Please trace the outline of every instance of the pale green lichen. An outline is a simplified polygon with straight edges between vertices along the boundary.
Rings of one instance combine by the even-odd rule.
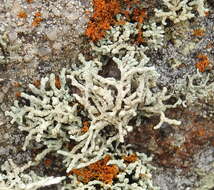
[[[0,190],[36,190],[42,187],[60,183],[61,181],[65,179],[65,177],[52,177],[54,176],[48,177],[44,177],[46,176],[41,177],[37,175],[32,171],[29,173],[24,172],[33,164],[30,162],[20,167],[19,167],[10,159],[4,163],[1,167],[2,172],[3,172],[7,174],[0,173]]]
[[[210,172],[210,173],[204,176],[203,177],[200,181],[199,183],[199,187],[194,190],[208,190],[213,189],[214,185],[214,172]]]
[[[28,133],[23,146],[23,150],[26,150],[27,146],[29,145],[30,141],[34,140],[39,143],[42,143],[48,147],[39,157],[42,155],[44,155],[53,150],[59,149],[64,142],[69,142],[68,131],[74,130],[82,126],[81,119],[77,115],[77,104],[72,105],[68,105],[73,102],[73,97],[69,93],[69,89],[66,83],[65,74],[66,70],[64,68],[59,76],[59,80],[61,88],[59,90],[55,85],[56,79],[54,74],[50,74],[50,78],[46,77],[41,79],[41,84],[38,88],[31,84],[28,86],[33,94],[32,95],[22,92],[20,96],[25,99],[29,101],[30,105],[22,105],[16,100],[11,108],[11,111],[4,113],[7,115],[12,117],[11,123],[17,122],[18,126],[21,131],[27,131]]]
[[[155,9],[155,17],[163,19],[161,20],[164,26],[165,24],[166,26],[166,19],[170,19],[171,20],[175,23],[182,22],[180,21],[185,21],[194,17],[195,17],[195,14],[193,12],[194,8],[196,9],[199,14],[199,16],[205,16],[207,11],[209,10],[204,7],[204,0],[163,0],[164,4],[167,8],[168,10],[166,11]]]
[[[42,143],[48,148],[36,157],[36,161],[40,161],[48,152],[55,151],[65,156],[65,162],[68,173],[73,168],[84,167],[92,163],[101,159],[109,145],[114,141],[124,142],[124,138],[129,132],[133,130],[133,126],[128,122],[142,112],[145,116],[160,115],[160,123],[154,127],[159,128],[163,122],[167,122],[171,124],[180,125],[179,121],[173,120],[166,118],[164,113],[167,108],[176,107],[179,101],[173,105],[165,105],[163,102],[171,97],[171,95],[166,95],[167,91],[166,88],[155,93],[151,90],[156,86],[156,82],[159,76],[154,67],[146,67],[144,60],[139,61],[135,59],[136,52],[130,51],[122,58],[113,57],[112,59],[117,66],[120,73],[120,78],[104,77],[98,74],[102,69],[102,63],[98,60],[86,61],[81,54],[80,59],[83,64],[75,70],[67,70],[63,69],[59,77],[60,84],[60,90],[55,85],[56,79],[54,73],[49,77],[42,78],[40,87],[38,88],[33,85],[28,85],[33,95],[29,95],[26,93],[21,93],[21,97],[29,100],[30,104],[22,106],[16,101],[10,112],[5,113],[13,118],[10,122],[19,124],[19,129],[28,132],[23,148],[25,151],[31,140]],[[90,123],[89,129],[84,133],[81,132],[81,118],[77,116],[77,105],[85,106],[83,111],[89,119]],[[64,142],[68,142],[72,139],[77,143],[71,151],[61,147]],[[66,80],[70,80],[72,86],[78,89],[79,93],[69,93],[69,85]],[[103,134],[107,127],[111,130],[107,134]],[[73,102],[73,105],[68,105]]]
[[[163,28],[161,27],[163,26],[157,26],[157,24],[153,21],[146,25],[143,25],[143,29],[146,31],[143,31],[143,39],[144,37],[147,44],[149,47],[149,48],[157,50],[158,49],[162,47],[163,46],[164,38],[164,34],[165,32]]]
[[[144,62],[144,64],[148,63],[149,59],[145,54],[145,51],[149,48],[147,48],[142,45],[139,46],[135,44],[130,43],[130,40],[131,36],[134,36],[138,34],[139,30],[136,23],[130,23],[128,22],[124,24],[124,25],[112,27],[108,32],[107,30],[106,36],[105,38],[100,40],[96,43],[90,43],[93,51],[94,55],[99,58],[105,55],[106,56],[112,57],[117,56],[115,57],[121,58],[127,54],[135,54],[134,57],[136,59]]]
[[[81,70],[69,71],[67,76],[71,81],[72,86],[74,86],[79,89],[80,94],[73,94],[76,100],[79,104],[84,105],[84,109],[89,119],[91,125],[85,134],[72,135],[69,137],[79,143],[70,153],[65,151],[60,150],[57,152],[66,155],[67,171],[70,171],[73,167],[77,168],[86,166],[100,159],[104,152],[106,147],[112,142],[116,140],[123,144],[124,138],[129,132],[133,130],[133,126],[129,124],[129,121],[141,113],[146,116],[160,115],[160,121],[154,128],[159,128],[165,122],[175,125],[179,125],[181,121],[166,118],[164,113],[167,108],[173,108],[180,104],[180,100],[172,105],[167,105],[163,103],[172,96],[170,95],[166,95],[167,91],[166,88],[155,93],[151,90],[156,86],[156,82],[159,76],[154,67],[146,67],[144,61],[139,62],[134,58],[135,54],[134,52],[128,54],[122,58],[113,57],[113,60],[116,64],[120,72],[120,78],[118,79],[111,77],[103,77],[99,74],[100,68],[94,68],[97,64],[92,61],[86,62],[82,56],[80,57],[84,64]],[[107,127],[110,134],[107,133],[100,136]],[[94,155],[93,158],[87,161],[87,155]],[[105,144],[107,144],[102,148],[98,148]]]
[[[107,33],[105,38],[95,43],[91,43],[94,59],[87,62],[82,54],[79,55],[80,65],[71,65],[76,69],[62,69],[59,79],[53,74],[48,77],[42,78],[40,87],[29,85],[30,93],[21,92],[20,98],[27,100],[29,104],[22,104],[17,100],[6,115],[12,117],[11,123],[16,123],[21,131],[27,131],[28,133],[23,146],[23,151],[30,147],[32,140],[44,145],[44,150],[36,156],[35,162],[30,165],[37,165],[50,151],[63,156],[63,163],[68,174],[73,169],[77,169],[85,167],[100,160],[107,154],[111,155],[113,159],[107,164],[114,164],[118,166],[120,170],[116,180],[113,184],[109,185],[97,180],[93,180],[86,184],[80,183],[75,175],[69,175],[70,182],[65,181],[62,190],[72,189],[81,190],[95,190],[98,184],[102,189],[129,190],[135,189],[140,190],[144,189],[147,190],[158,189],[152,185],[151,172],[152,166],[147,163],[152,159],[147,158],[145,154],[136,153],[140,159],[128,165],[125,164],[121,157],[124,153],[121,149],[113,147],[113,144],[120,145],[124,142],[125,136],[129,134],[136,125],[140,125],[145,117],[160,116],[160,121],[154,128],[160,128],[164,122],[174,125],[178,125],[182,122],[165,117],[165,111],[170,108],[174,108],[183,103],[183,105],[190,104],[199,98],[202,98],[213,95],[213,83],[208,84],[208,78],[203,80],[196,85],[194,82],[198,76],[189,77],[178,82],[176,87],[177,91],[173,94],[169,93],[166,87],[160,89],[157,85],[159,74],[154,66],[148,66],[150,58],[146,56],[146,51],[153,49],[157,50],[163,46],[164,32],[163,27],[153,22],[137,28],[137,24],[127,22],[125,25],[112,27]],[[0,189],[8,188],[12,190],[33,189],[52,184],[60,183],[65,177],[57,178],[50,177],[44,178],[37,177],[33,173],[27,174],[23,173],[25,169],[17,169],[17,167],[12,167],[15,173],[12,172],[9,165],[14,166],[13,162],[10,160],[2,166],[1,170],[7,173],[1,176],[0,181]],[[190,2],[186,0],[164,0],[164,4],[168,7],[169,11],[156,10],[156,16],[161,18],[163,24],[166,24],[166,19],[169,18],[175,23],[189,19],[195,15],[191,12],[194,6],[202,17],[205,11],[203,0],[194,0]],[[109,61],[113,62],[116,66],[119,77],[102,76],[100,73]],[[148,47],[131,43],[129,38],[138,34],[141,28]],[[86,117],[90,125],[87,131],[82,132],[82,116]],[[177,96],[177,102],[170,104],[166,104],[167,100]],[[63,144],[72,142],[75,142],[71,150]],[[182,102],[180,98],[181,94],[187,99]],[[56,80],[59,80],[60,86],[56,87]],[[76,109],[81,106],[81,110]],[[128,154],[132,153],[127,151]]]
[[[176,84],[174,90],[175,88],[175,94],[177,94],[177,96],[182,96],[186,98],[182,101],[183,106],[186,107],[189,105],[193,105],[197,103],[199,99],[200,100],[209,101],[209,100],[214,99],[214,82],[212,82],[209,74],[204,73],[204,74],[197,71],[198,72],[192,75],[193,76],[187,75],[183,78],[185,79],[179,79]]]

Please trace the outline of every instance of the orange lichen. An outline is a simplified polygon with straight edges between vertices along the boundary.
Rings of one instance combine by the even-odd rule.
[[[17,98],[21,97],[21,91],[20,93],[19,91],[15,93],[15,95]]]
[[[61,84],[59,76],[56,76],[55,79],[55,85],[59,90],[61,88]]]
[[[140,3],[140,0],[123,0],[123,2],[130,8],[134,3],[136,5]]]
[[[45,159],[44,162],[45,167],[49,168],[52,164],[53,161],[50,159]]]
[[[35,80],[34,82],[33,80],[33,85],[38,88],[39,86],[40,88],[41,82],[40,80]]]
[[[85,10],[85,14],[88,18],[91,14],[92,13],[88,10]]]
[[[34,1],[32,0],[26,0],[27,3],[32,3]]]
[[[102,159],[84,168],[77,169],[73,169],[70,173],[69,171],[69,175],[73,175],[74,174],[77,176],[78,180],[84,183],[88,183],[89,181],[96,180],[102,181],[104,183],[108,184],[112,184],[113,181],[116,177],[119,172],[119,168],[115,165],[107,165],[108,161],[112,158],[108,155]]]
[[[133,21],[135,21],[141,24],[144,22],[145,18],[147,18],[147,11],[146,13],[145,9],[142,9],[136,8],[133,10],[132,17]]]
[[[139,31],[137,35],[136,43],[137,42],[139,44],[143,43],[144,42],[143,33],[142,31]]]
[[[42,16],[41,11],[40,13],[39,11],[34,14],[34,19],[32,23],[32,26],[37,27],[43,20],[41,16]]]
[[[207,56],[203,54],[199,54],[198,56],[197,54],[197,58],[200,60],[196,63],[196,67],[200,72],[204,72],[206,68],[207,68],[210,63],[208,57]]]
[[[25,19],[27,18],[27,13],[23,10],[19,11],[20,12],[16,15],[20,18]]]
[[[129,7],[133,6],[133,7],[140,4],[140,1],[138,0],[93,0],[93,8],[94,6],[93,12],[85,32],[85,35],[91,39],[93,41],[97,41],[101,39],[105,36],[107,30],[109,30],[111,26],[125,24],[127,20],[128,21],[138,22],[139,24],[143,23],[144,19],[148,16],[145,10],[140,8],[134,8],[133,11],[130,11],[132,9]],[[116,20],[116,15],[120,14],[119,13],[125,16],[124,17],[121,21]],[[127,10],[128,7],[130,10]]]
[[[115,25],[123,25],[127,22],[124,20],[121,20],[117,21]]]
[[[202,128],[197,131],[197,132],[200,137],[201,135],[201,137],[206,135],[206,130],[203,128]]]
[[[39,11],[35,13],[34,16],[37,17],[41,17],[42,16],[41,11],[40,13]]]
[[[208,11],[203,12],[205,13],[205,16],[209,16],[210,14],[210,12]]]
[[[38,17],[34,18],[34,19],[32,23],[32,26],[36,27],[37,26],[41,23],[43,19],[41,17]]]
[[[135,162],[138,158],[136,154],[130,154],[132,155],[124,156],[122,157],[125,162],[130,163]]]
[[[91,40],[96,41],[104,37],[106,30],[108,30],[112,24],[113,25],[116,22],[114,18],[121,10],[120,4],[119,4],[118,0],[108,0],[110,1],[104,0],[93,0],[93,6],[94,10],[91,18],[88,24],[86,31],[85,30],[85,35],[91,39]]]
[[[139,28],[139,31],[137,35],[136,41],[139,45],[140,44],[144,42],[143,35],[143,33],[141,29],[140,31],[140,27],[143,22],[144,22],[145,18],[147,18],[147,11],[146,13],[145,9],[143,9],[135,8],[132,13],[131,18],[131,20],[138,23],[137,27]]]
[[[197,29],[193,30],[193,36],[200,37],[204,36],[205,35],[205,31],[202,29]]]
[[[83,123],[83,127],[81,128],[81,132],[84,133],[86,133],[88,130],[90,126],[90,123],[88,121],[84,121]]]

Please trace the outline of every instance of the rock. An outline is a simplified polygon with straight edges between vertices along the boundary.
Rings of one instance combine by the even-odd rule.
[[[38,52],[37,52],[40,57],[46,56],[50,54],[51,54],[51,49],[48,47],[42,47],[38,49]]]
[[[4,93],[2,92],[0,92],[0,103],[2,103],[4,98]]]
[[[46,33],[48,39],[52,41],[55,41],[56,40],[58,36],[57,35],[57,29],[55,29]]]
[[[14,31],[8,33],[8,37],[10,41],[10,42],[14,42],[17,38],[17,33]]]

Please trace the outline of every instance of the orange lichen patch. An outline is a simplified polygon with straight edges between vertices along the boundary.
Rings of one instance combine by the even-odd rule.
[[[130,21],[131,17],[130,19],[131,11],[127,10],[121,10],[121,14],[123,14],[124,15],[126,20],[129,21]]]
[[[139,31],[137,35],[136,41],[139,45],[140,44],[144,42],[143,36],[143,32],[144,31],[140,30],[141,25],[147,17],[147,13],[145,9],[135,8],[132,13],[131,16],[131,20],[138,23],[137,27],[139,28]]]
[[[132,17],[133,21],[135,21],[141,24],[144,22],[145,18],[147,18],[147,11],[146,13],[145,9],[142,9],[136,8],[133,10]]]
[[[91,11],[87,10],[85,12],[85,16],[86,18],[90,18],[91,14],[92,15]]]
[[[203,12],[205,13],[205,16],[209,16],[210,14],[210,12],[208,11]]]
[[[119,168],[115,165],[107,165],[108,161],[112,158],[108,155],[102,159],[84,168],[77,169],[73,169],[70,173],[69,171],[69,175],[71,175],[75,174],[78,178],[78,180],[84,183],[88,183],[89,181],[96,180],[102,181],[104,183],[108,184],[112,184],[113,180],[117,177],[117,175],[119,172]]]
[[[61,84],[59,76],[57,75],[55,78],[55,85],[59,90],[61,88]]]
[[[34,18],[34,19],[32,23],[32,26],[36,27],[41,23],[43,19],[41,17],[38,17]]]
[[[41,82],[40,80],[35,80],[34,82],[33,80],[33,85],[38,88],[39,86],[40,88]]]
[[[118,0],[93,0],[93,6],[94,10],[91,18],[88,24],[87,28],[85,32],[85,35],[91,39],[91,40],[96,41],[104,37],[104,36],[106,32],[110,27],[110,26],[115,24],[115,22],[116,22],[114,18],[121,10],[120,4],[119,4]]]
[[[137,35],[136,43],[140,44],[144,42],[143,33],[142,31],[139,31]]]
[[[206,68],[207,68],[210,63],[208,57],[207,56],[203,54],[199,54],[198,56],[197,54],[197,58],[200,60],[196,63],[196,67],[200,72],[204,72]]]
[[[45,167],[49,168],[52,164],[54,162],[50,159],[45,159],[44,162]]]
[[[42,16],[41,11],[40,13],[39,11],[35,13],[34,16],[35,17],[32,23],[32,26],[37,27],[43,20],[41,16]]]
[[[39,11],[35,13],[34,16],[37,17],[41,17],[42,16],[41,11],[40,13]]]
[[[15,93],[15,95],[17,98],[21,97],[21,91],[20,93],[19,91]]]
[[[205,35],[205,31],[202,29],[197,29],[193,30],[193,36],[200,37],[204,36]]]
[[[201,135],[201,137],[206,135],[206,130],[203,128],[200,129],[199,128],[197,132],[200,137]]]
[[[26,19],[27,18],[27,14],[24,10],[22,10],[20,11],[19,12],[17,15],[19,19],[20,18]]]
[[[140,1],[138,0],[93,0],[93,8],[94,6],[93,12],[85,32],[85,35],[91,39],[93,41],[97,41],[101,39],[105,36],[107,30],[109,30],[111,26],[125,24],[127,20],[128,21],[137,22],[140,24],[143,23],[144,19],[147,18],[147,14],[145,10],[140,8],[135,8],[132,10],[131,6],[135,7],[140,5]],[[119,14],[119,13],[123,15],[124,17],[121,21],[117,21],[115,16]],[[128,7],[131,10],[127,10]]]
[[[81,132],[84,133],[86,133],[88,130],[90,126],[90,123],[88,121],[84,121],[83,123],[83,127],[81,128]]]
[[[118,20],[120,21],[117,21],[115,25],[123,25],[128,21],[122,20]]]
[[[130,163],[135,162],[138,158],[136,154],[132,154],[127,156],[122,157],[125,162]]]
[[[32,3],[34,1],[32,0],[26,0],[27,3]]]

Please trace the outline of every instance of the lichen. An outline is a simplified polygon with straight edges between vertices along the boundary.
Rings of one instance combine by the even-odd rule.
[[[11,123],[16,122],[19,126],[20,131],[27,131],[28,133],[23,146],[23,150],[26,150],[27,146],[29,145],[30,141],[34,140],[39,143],[42,143],[48,146],[48,150],[45,150],[46,153],[50,152],[53,149],[60,148],[63,143],[69,141],[67,134],[70,130],[74,131],[74,130],[82,125],[81,120],[77,115],[77,104],[69,105],[72,103],[73,99],[69,93],[69,89],[66,83],[65,72],[67,71],[63,69],[60,74],[59,78],[53,74],[48,77],[42,78],[39,86],[37,87],[31,84],[29,86],[32,94],[30,95],[21,91],[19,99],[24,99],[29,102],[29,105],[21,105],[17,99],[14,103],[14,106],[11,107],[11,111],[5,114],[12,117]]]
[[[194,7],[196,7],[196,9],[199,14],[199,16],[205,16],[207,11],[209,10],[204,7],[204,0],[190,0],[192,1],[184,0],[163,0],[165,6],[166,4],[168,11],[166,12],[162,10],[155,9],[156,14],[154,15],[157,17],[162,18],[162,21],[163,25],[166,25],[166,19],[170,19],[171,20],[175,23],[182,22],[180,21],[185,21],[194,17],[195,17],[195,15],[192,10],[193,10]]]
[[[92,164],[87,167],[78,169],[74,169],[70,172],[69,179],[71,180],[70,184],[66,184],[61,190],[69,190],[74,188],[78,190],[84,189],[87,190],[95,190],[98,188],[102,190],[112,189],[113,190],[130,190],[134,188],[138,190],[144,189],[153,190],[158,190],[159,188],[153,185],[151,180],[152,174],[151,176],[151,171],[156,169],[149,164],[152,158],[147,156],[142,153],[134,153],[125,147],[116,150],[112,147],[106,154],[108,155],[96,162]],[[134,156],[131,155],[135,155],[134,158],[136,159],[129,159]],[[114,150],[114,153],[111,153],[111,150]]]
[[[186,107],[190,105],[193,105],[198,103],[198,100],[202,100],[202,99],[208,102],[210,100],[214,98],[213,93],[214,95],[214,82],[212,82],[210,75],[205,73],[204,74],[197,71],[198,72],[192,75],[187,75],[183,78],[185,79],[179,79],[175,87],[175,93],[176,95],[181,97],[182,95],[185,99],[182,102],[183,106]]]
[[[154,67],[146,67],[144,61],[137,61],[135,58],[135,52],[129,52],[125,57],[120,58],[113,57],[112,61],[114,61],[120,73],[120,77],[118,79],[110,77],[104,77],[98,74],[102,69],[102,63],[97,60],[86,61],[80,53],[80,59],[83,64],[74,70],[63,69],[58,78],[53,74],[48,77],[42,78],[39,86],[29,85],[31,91],[31,95],[21,92],[19,97],[29,101],[29,105],[21,105],[17,100],[9,113],[5,114],[12,117],[11,123],[15,122],[19,124],[19,129],[28,132],[23,148],[25,150],[32,140],[42,144],[47,148],[34,159],[38,162],[48,153],[53,151],[64,156],[64,163],[68,173],[75,168],[87,167],[101,159],[113,142],[124,143],[124,137],[135,127],[128,122],[140,113],[147,117],[154,115],[160,115],[160,122],[154,128],[160,128],[163,122],[167,122],[171,124],[179,125],[181,123],[175,120],[166,118],[164,113],[167,108],[176,107],[179,101],[172,105],[167,105],[163,102],[172,96],[167,94],[166,88],[155,93],[151,90],[156,86],[158,75]],[[83,128],[81,119],[77,114],[77,109],[78,105],[83,107],[81,112],[89,119],[90,124],[83,134]],[[74,147],[70,150],[62,146],[62,144],[71,140],[75,141]],[[76,93],[71,93],[72,89],[69,86],[76,88]]]
[[[51,185],[60,183],[61,181],[65,179],[65,177],[56,177],[50,176],[52,177],[47,177],[45,176],[41,177],[37,175],[32,171],[29,172],[31,173],[26,173],[26,170],[33,164],[30,162],[20,167],[15,164],[10,158],[9,160],[4,163],[1,167],[1,170],[7,174],[0,173],[0,189],[3,190],[36,190],[42,187],[45,187]]]
[[[79,54],[79,62],[72,63],[71,68],[63,68],[59,76],[54,74],[43,78],[29,85],[28,92],[17,92],[14,104],[6,114],[12,118],[10,123],[18,125],[19,130],[28,132],[23,147],[24,151],[32,147],[32,142],[41,145],[43,149],[29,166],[36,165],[50,152],[63,158],[63,166],[69,176],[58,178],[48,177],[43,179],[31,174],[24,174],[24,169],[16,169],[11,159],[0,168],[7,175],[2,175],[0,185],[13,189],[15,185],[20,189],[36,189],[45,185],[59,183],[64,179],[62,190],[70,189],[85,190],[100,188],[105,189],[125,190],[158,189],[152,185],[151,169],[155,169],[148,162],[152,160],[144,154],[130,151],[123,147],[126,137],[137,127],[144,123],[145,119],[155,117],[160,119],[152,126],[155,130],[167,124],[174,125],[180,125],[181,121],[168,118],[165,113],[167,109],[174,108],[181,104],[186,105],[193,104],[196,100],[213,96],[213,82],[205,72],[209,64],[208,56],[198,56],[199,61],[196,66],[202,74],[198,73],[191,76],[187,74],[186,78],[177,80],[175,87],[170,91],[165,87],[161,87],[157,85],[160,75],[155,66],[150,61],[149,52],[159,51],[164,44],[166,26],[161,26],[158,22],[158,16],[165,25],[168,18],[175,23],[187,20],[195,16],[194,8],[202,16],[207,15],[203,0],[162,0],[169,11],[157,10],[153,20],[144,23],[145,19],[149,18],[146,10],[141,7],[139,1],[126,0],[122,1],[127,7],[123,11],[119,0],[94,0],[94,11],[85,33],[91,40],[92,58],[87,61],[83,54]],[[39,28],[43,17],[42,12],[35,12],[32,25]],[[115,67],[109,72],[114,72],[114,75],[103,74],[110,63]],[[56,40],[56,33],[45,33],[50,40]],[[29,18],[22,11],[18,16],[22,21]],[[204,136],[204,129],[198,129],[199,136]],[[45,55],[42,47],[37,53],[41,56]],[[130,8],[135,2],[139,4]],[[15,173],[11,172],[10,164]],[[182,155],[183,152],[175,150]],[[6,46],[1,39],[2,45]],[[183,143],[174,146],[179,146]]]

